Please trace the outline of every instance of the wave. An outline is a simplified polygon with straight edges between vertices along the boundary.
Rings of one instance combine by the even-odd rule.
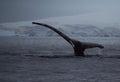
[[[107,55],[94,55],[90,54],[92,55],[85,55],[84,57],[82,56],[67,55],[23,55],[26,57],[33,57],[46,58],[54,58],[52,59],[57,58],[98,58],[102,59],[105,58],[109,58],[120,59],[120,55],[109,55],[111,56]]]

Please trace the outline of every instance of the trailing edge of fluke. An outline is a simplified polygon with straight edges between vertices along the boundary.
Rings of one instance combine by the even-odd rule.
[[[83,42],[76,40],[73,39],[69,37],[54,27],[50,25],[44,23],[32,22],[32,24],[40,25],[48,28],[52,30],[57,33],[62,37],[70,44],[71,44],[74,50],[75,57],[76,56],[84,56],[84,53],[85,49],[98,47],[99,48],[104,48],[104,46],[100,44],[94,43]]]

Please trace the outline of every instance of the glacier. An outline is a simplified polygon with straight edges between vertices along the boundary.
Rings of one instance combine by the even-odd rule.
[[[103,37],[120,37],[120,20],[119,16],[118,16],[111,14],[95,13],[92,13],[88,14],[79,15],[71,16],[67,16],[57,17],[53,17],[44,19],[36,20],[32,20],[35,21],[45,23],[52,25],[60,30],[66,34],[72,37]],[[8,34],[9,36],[11,31],[12,34],[10,35],[20,36],[32,36],[45,37],[49,36],[50,37],[58,36],[57,34],[47,29],[43,28],[39,27],[41,26],[32,25],[31,22],[33,21],[21,21],[23,22],[6,23],[0,24],[0,36],[3,36],[5,33],[6,31],[6,36],[8,31],[10,32]]]

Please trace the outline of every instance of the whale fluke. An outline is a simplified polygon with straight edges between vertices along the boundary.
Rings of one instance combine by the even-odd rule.
[[[83,42],[76,40],[73,39],[69,37],[54,27],[50,25],[42,23],[34,22],[31,23],[33,24],[40,25],[48,28],[52,30],[57,33],[62,37],[70,44],[71,44],[74,50],[75,56],[84,56],[84,53],[85,49],[98,47],[99,48],[104,48],[104,46],[100,44],[94,43]]]

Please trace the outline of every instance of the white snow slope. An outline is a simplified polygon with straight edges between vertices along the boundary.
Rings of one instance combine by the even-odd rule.
[[[86,14],[73,16],[69,16],[57,17],[50,18],[38,20],[35,20],[33,21],[45,23],[52,25],[57,28],[59,29],[70,36],[78,37],[80,36],[85,37],[89,36],[98,37],[119,37],[120,35],[120,19],[119,15],[112,13],[89,13],[91,14]],[[57,34],[53,32],[48,29],[42,28],[40,26],[32,25],[32,21],[25,21],[21,22],[9,23],[0,24],[0,34],[1,36],[5,35],[14,36],[12,35],[27,36],[38,36],[42,37],[51,36],[57,36]],[[9,34],[8,32],[9,30]],[[10,33],[11,31],[11,35]]]

